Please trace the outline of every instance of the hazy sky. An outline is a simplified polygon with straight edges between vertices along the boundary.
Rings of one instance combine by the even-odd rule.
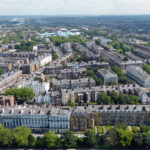
[[[81,15],[96,15],[113,14],[117,15],[124,14],[150,14],[150,0],[0,0],[0,15]]]

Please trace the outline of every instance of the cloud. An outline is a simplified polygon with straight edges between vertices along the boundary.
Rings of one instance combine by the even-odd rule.
[[[85,15],[91,15],[112,14],[150,14],[150,0],[0,0],[0,15],[80,15],[78,14]]]

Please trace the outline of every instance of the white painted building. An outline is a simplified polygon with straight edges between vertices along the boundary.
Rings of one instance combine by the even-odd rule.
[[[52,60],[52,55],[48,54],[44,54],[46,55],[39,56],[38,59],[38,60],[40,64],[40,66],[43,66],[51,62]]]
[[[141,86],[146,87],[150,87],[150,75],[148,74],[144,71],[143,70],[141,67],[134,66],[130,66],[128,67],[127,68],[127,76],[129,77]]]
[[[40,106],[42,107],[34,106],[15,106],[13,107],[0,107],[0,124],[7,128],[14,128],[18,126],[25,126],[29,128],[35,133],[41,133],[49,131],[49,130],[56,133],[62,133],[66,130],[69,130],[70,122],[69,124],[70,112],[67,110],[62,110],[61,108],[55,107],[46,107]]]
[[[27,87],[33,89],[35,94],[35,95],[39,95],[41,93],[48,92],[50,88],[50,84],[47,82],[41,82],[41,83],[38,81],[24,81],[20,83],[17,87],[19,88],[23,87]]]
[[[46,93],[37,95],[36,97],[35,95],[35,102],[38,103],[45,103],[50,104],[51,100],[50,92],[48,92]]]

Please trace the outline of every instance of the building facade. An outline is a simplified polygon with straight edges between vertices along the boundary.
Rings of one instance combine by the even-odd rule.
[[[89,103],[90,102],[97,102],[98,98],[100,93],[105,93],[109,95],[113,92],[115,92],[119,94],[119,95],[124,94],[137,95],[138,97],[138,94],[141,90],[140,86],[136,84],[132,84],[128,85],[119,85],[109,86],[103,85],[105,86],[99,86],[95,87],[95,86],[88,88],[90,87],[85,88],[81,88],[67,89],[62,89],[61,91],[62,97],[62,101],[63,103],[67,103],[71,101],[72,100],[73,100],[77,103],[82,102],[80,101],[85,101]]]
[[[17,81],[22,78],[22,71],[18,70],[16,71],[14,71],[6,73],[0,76],[0,92],[2,92],[11,86]]]
[[[90,78],[82,78],[84,79],[70,80],[57,80],[55,79],[51,80],[50,85],[51,90],[58,91],[60,91],[62,89],[73,89],[79,87],[81,87],[82,88],[95,86],[95,82],[94,79]]]
[[[48,92],[50,88],[50,86],[49,82],[41,82],[41,83],[38,81],[25,81],[23,82],[18,86],[23,87],[27,87],[33,89],[34,93],[37,95],[41,93]]]
[[[63,110],[59,108],[52,108],[33,106],[17,106],[13,107],[0,107],[0,124],[7,128],[14,128],[18,126],[26,126],[36,133],[42,133],[50,130],[51,131],[57,133],[61,133],[70,128],[69,125],[69,117],[70,115],[68,110]]]
[[[84,131],[88,129],[92,129],[96,126],[103,125],[114,125],[118,123],[119,123],[123,124],[124,123],[131,126],[139,125],[143,124],[148,125],[150,125],[150,105],[94,105],[96,106],[91,106],[85,107],[83,106],[75,107],[72,111],[70,119],[70,129],[76,131]]]
[[[112,82],[118,84],[118,78],[117,73],[116,75],[113,71],[105,69],[100,69],[99,71],[98,69],[98,73],[99,77],[103,80],[104,85],[108,85],[107,84]]]
[[[38,103],[45,103],[50,104],[51,102],[51,97],[49,92],[45,92],[47,93],[40,94],[36,96],[35,97],[35,102]]]
[[[0,105],[3,106],[14,106],[14,96],[0,96]]]
[[[133,80],[141,86],[146,87],[150,87],[150,75],[148,75],[145,71],[144,72],[142,68],[135,66],[130,66],[128,67],[127,68],[127,76]]]

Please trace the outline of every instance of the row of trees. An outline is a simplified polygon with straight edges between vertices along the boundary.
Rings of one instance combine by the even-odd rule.
[[[60,138],[59,136],[54,133],[50,131],[46,132],[42,137],[39,137],[35,138],[32,134],[30,129],[26,127],[18,127],[12,130],[10,129],[4,128],[0,125],[0,147],[7,148],[37,148],[115,148],[113,147],[118,148],[139,147],[143,148],[148,147],[150,148],[150,135],[149,130],[141,130],[143,128],[149,128],[148,126],[142,125],[139,128],[141,129],[134,132],[128,129],[127,125],[123,124],[118,124],[111,128],[105,135],[95,134],[93,130],[88,130],[85,132],[83,137],[79,137],[75,136],[73,132],[68,130],[63,133]]]
[[[90,39],[91,39],[96,36],[102,36],[107,37],[107,34],[105,33],[103,33],[98,30],[87,30],[89,31],[85,30],[83,31],[85,36],[86,34],[89,38]]]
[[[133,81],[128,79],[127,77],[120,68],[116,66],[112,66],[111,68],[113,72],[115,72],[118,76],[118,82],[122,84],[133,84]]]
[[[87,75],[89,78],[93,78],[95,81],[97,86],[102,85],[103,85],[103,83],[101,79],[101,78],[98,77],[97,73],[98,69],[101,69],[99,68],[95,68],[93,69],[89,67],[87,69]]]
[[[6,148],[13,147],[31,147],[35,146],[36,142],[36,140],[33,136],[30,129],[26,127],[18,127],[12,130],[7,128],[2,128],[4,127],[0,125],[0,146],[3,147],[8,147]]]
[[[129,104],[139,104],[140,101],[139,100],[138,96],[132,95],[128,95],[124,94],[119,96],[116,92],[112,92],[109,97],[106,93],[101,93],[98,98],[97,103],[98,104],[102,104],[102,103],[106,105],[115,104],[124,104],[122,105]]]
[[[134,47],[128,45],[121,42],[115,41],[112,42],[112,47],[118,50],[121,50],[119,51],[123,53],[126,52],[133,51],[134,49]]]
[[[53,42],[55,46],[60,46],[60,44],[67,42],[72,42],[79,43],[83,43],[84,42],[80,36],[69,36],[69,38],[59,37],[55,36],[51,36],[53,37],[50,37],[51,42]]]
[[[82,61],[87,62],[87,60],[85,56],[86,55],[77,55],[77,56],[70,59],[70,62],[84,62]]]
[[[37,43],[34,41],[21,41],[21,44],[17,44],[15,47],[15,49],[21,50],[24,51],[32,51],[33,50],[33,46]]]

